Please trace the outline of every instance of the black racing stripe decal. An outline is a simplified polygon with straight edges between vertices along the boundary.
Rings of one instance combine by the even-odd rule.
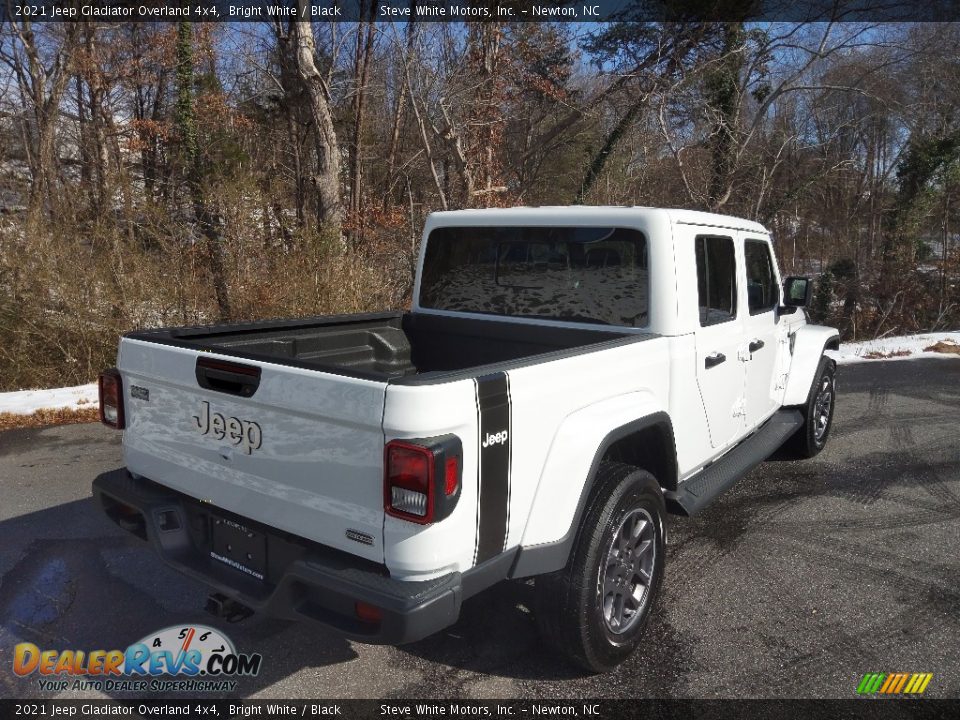
[[[506,544],[510,486],[510,408],[507,377],[505,373],[496,373],[476,379],[480,434],[479,445],[479,474],[478,523],[475,553],[475,565],[502,553]]]
[[[507,498],[504,541],[502,550],[505,552],[508,540],[510,525],[510,512],[512,504],[512,438],[513,434],[512,419],[512,409],[513,405],[510,384],[510,375],[505,373],[508,410],[508,434],[507,438],[508,458],[507,483]]]
[[[476,407],[477,411],[477,445],[478,449],[477,458],[477,472],[476,485],[477,491],[475,530],[475,545],[473,559],[473,564],[476,565],[477,561],[477,552],[479,543],[480,529],[480,514],[481,482],[481,455],[479,451],[481,443],[481,420],[478,381],[474,379]]]

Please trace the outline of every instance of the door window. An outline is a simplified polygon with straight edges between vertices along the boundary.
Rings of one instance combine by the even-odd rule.
[[[753,315],[769,311],[775,307],[779,300],[779,295],[775,280],[769,243],[759,240],[746,240],[745,245],[745,256],[749,313]]]
[[[701,327],[726,322],[735,319],[737,310],[736,261],[733,239],[727,237],[715,236],[698,236],[695,241],[696,245],[696,255],[700,320]]]

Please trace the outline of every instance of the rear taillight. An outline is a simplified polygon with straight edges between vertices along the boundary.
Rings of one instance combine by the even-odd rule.
[[[453,496],[459,489],[459,479],[460,475],[459,468],[459,458],[455,456],[446,459],[445,468],[445,496]]]
[[[119,370],[112,368],[101,373],[99,377],[99,396],[100,418],[101,422],[109,427],[116,429],[124,429],[125,423],[122,382]]]
[[[437,438],[408,441],[395,440],[388,443],[385,450],[384,499],[385,512],[389,515],[420,524],[432,523],[447,517],[454,507],[459,496],[461,471],[461,445],[457,436],[450,435]]]
[[[433,514],[434,476],[435,458],[430,449],[397,441],[388,444],[386,452],[386,483],[388,495],[385,499],[387,512],[395,516],[421,523],[431,522]]]

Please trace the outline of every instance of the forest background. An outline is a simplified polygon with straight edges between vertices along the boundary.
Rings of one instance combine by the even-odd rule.
[[[381,23],[372,19],[351,23],[35,23],[7,18],[0,27],[0,390],[82,384],[114,362],[118,334],[137,328],[401,308],[409,302],[422,222],[430,211],[458,208],[585,204],[642,205],[703,209],[757,219],[773,231],[782,272],[817,277],[813,315],[853,339],[960,327],[960,28],[957,24],[688,22],[680,23]]]

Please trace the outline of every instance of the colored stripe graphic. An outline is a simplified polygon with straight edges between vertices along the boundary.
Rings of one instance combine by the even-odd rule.
[[[880,688],[887,676],[885,673],[866,673],[863,677],[857,691],[858,694],[872,694],[877,692]]]
[[[889,674],[886,679],[879,691],[882,695],[888,693],[899,678],[898,674]]]
[[[908,674],[904,673],[896,673],[892,675],[892,680],[889,687],[886,691],[889,694],[896,694],[900,692],[908,677]]]
[[[907,681],[910,676],[911,675],[907,673],[903,673],[901,678],[897,684],[896,689],[892,692],[900,693]]]
[[[865,673],[862,678],[856,690],[857,694],[910,694],[914,695],[923,694],[933,677],[933,673]]]

